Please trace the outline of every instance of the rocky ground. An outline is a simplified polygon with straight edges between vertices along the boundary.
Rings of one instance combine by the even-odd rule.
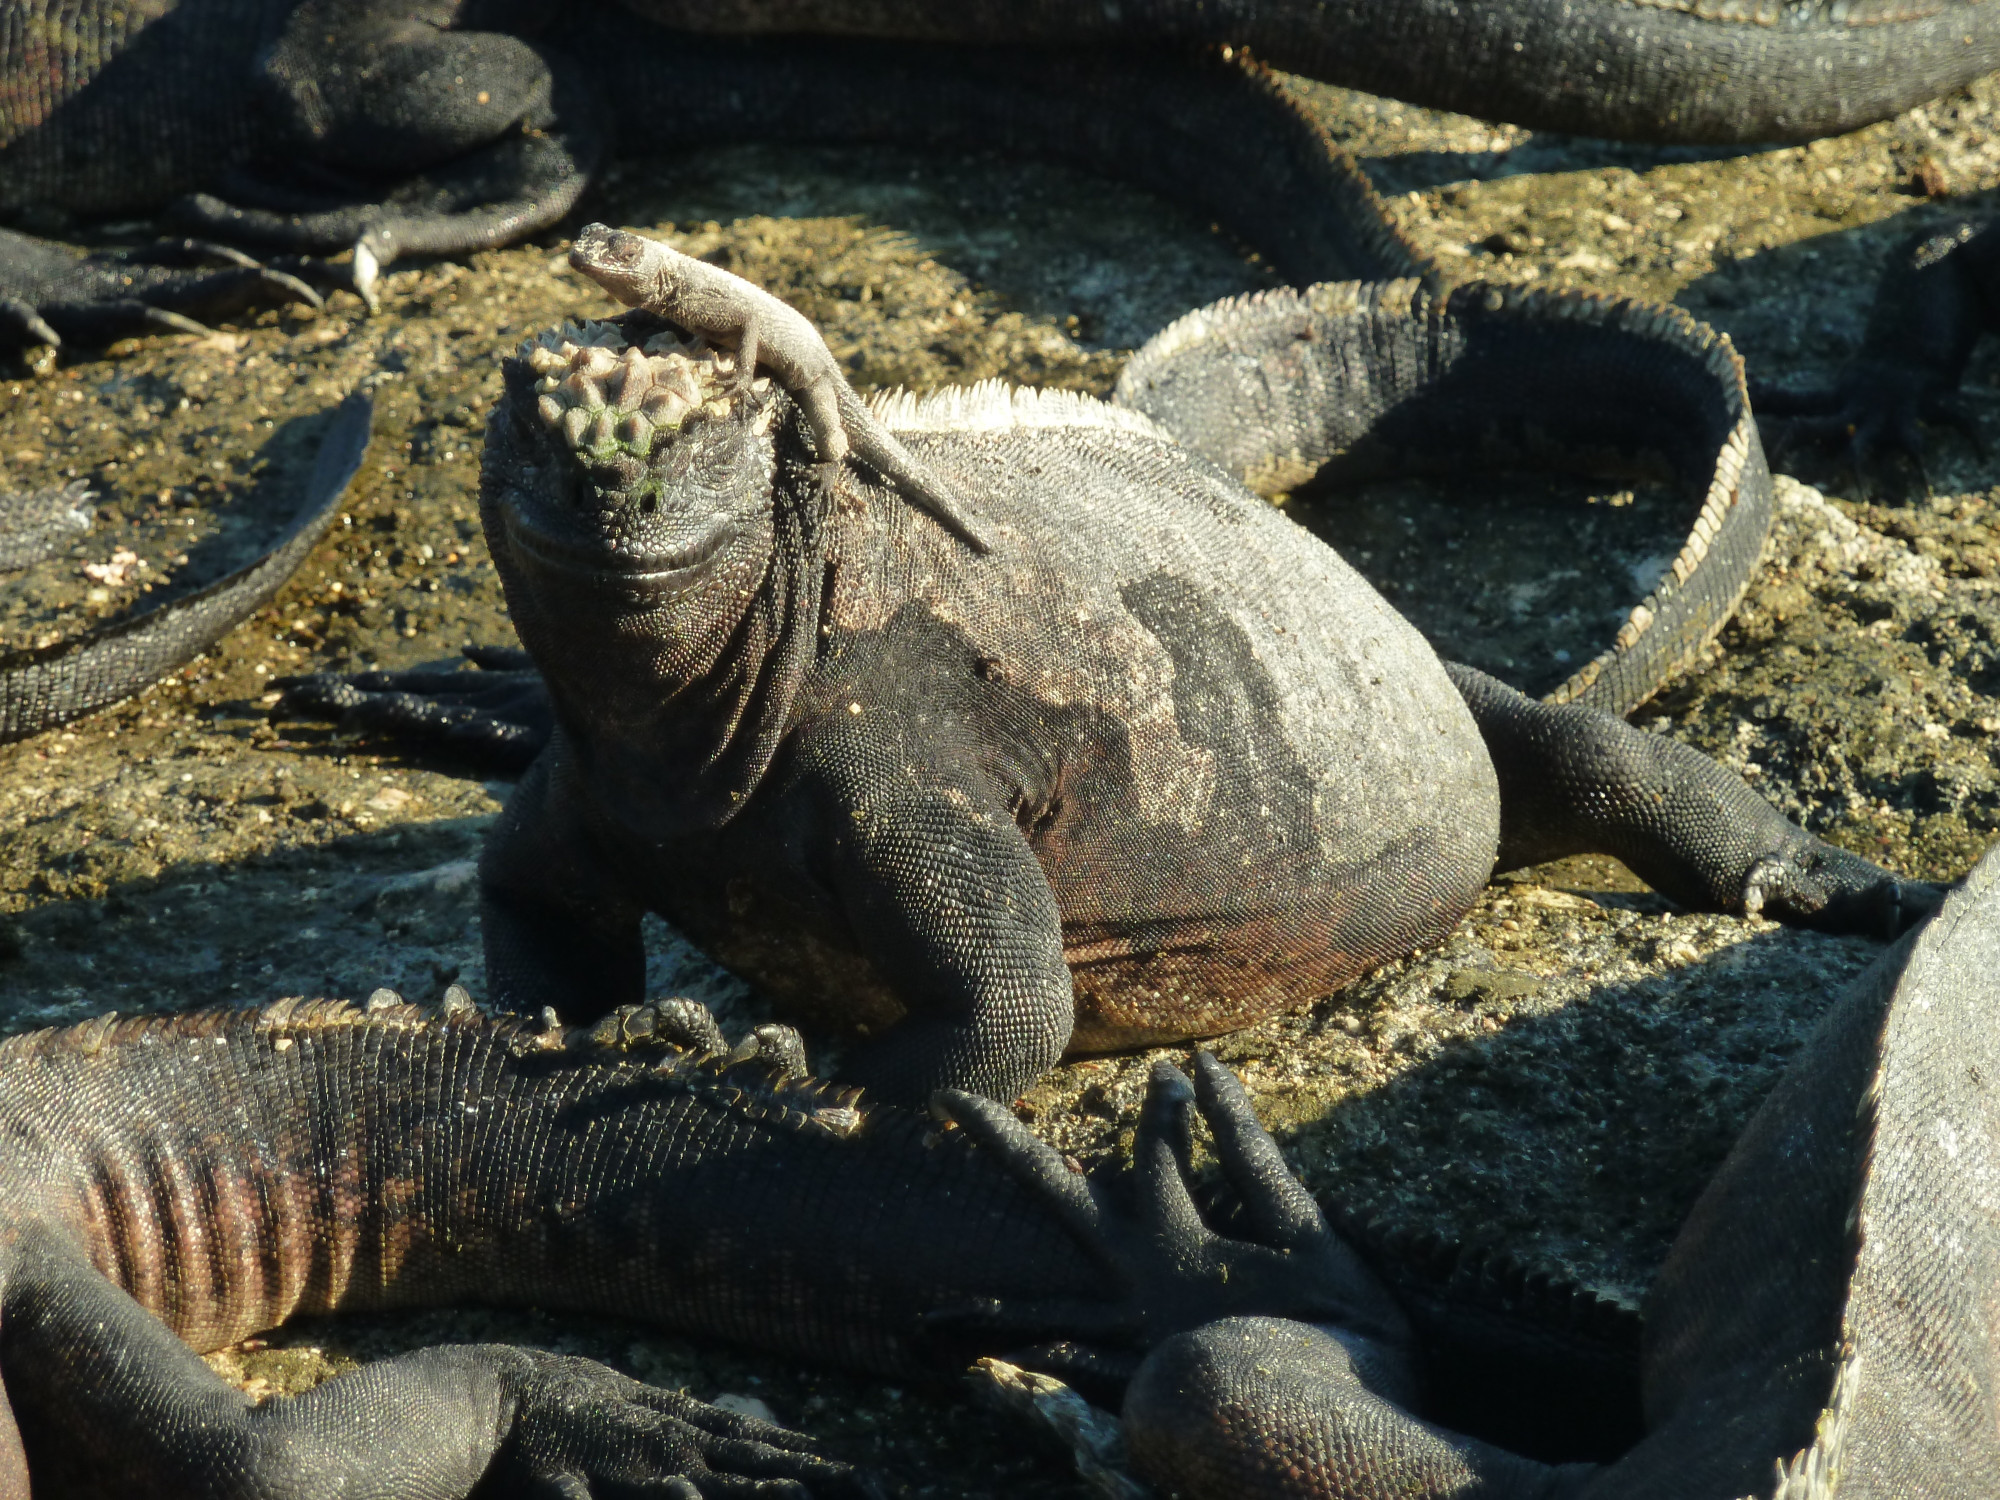
[[[353,386],[375,391],[378,435],[343,520],[272,606],[195,664],[116,710],[0,754],[0,1025],[19,1030],[98,1014],[393,988],[418,1001],[483,980],[471,860],[508,787],[269,717],[274,674],[420,662],[511,637],[475,518],[472,491],[500,352],[560,317],[609,311],[549,238],[469,261],[392,268],[380,317],[341,297],[322,314],[276,313],[208,338],[151,338],[0,380],[0,486],[87,477],[101,494],[99,525],[64,556],[0,587],[0,645],[37,645],[221,574],[267,542],[290,512],[325,408]],[[1702,1183],[1839,983],[1869,962],[1871,944],[1674,911],[1610,861],[1576,861],[1498,880],[1452,937],[1316,1007],[1221,1043],[1315,1191],[1398,1224],[1439,1228],[1636,1299]],[[654,230],[767,285],[817,319],[857,384],[929,386],[991,376],[1105,392],[1129,350],[1182,309],[1269,281],[1239,246],[1172,206],[1073,172],[996,157],[742,147],[620,167],[582,214]],[[1305,92],[1422,245],[1465,276],[1674,299],[1729,332],[1760,376],[1823,380],[1855,344],[1881,259],[1910,232],[1986,206],[2000,178],[2000,94],[1990,82],[1880,126],[1803,148],[1732,153],[1634,147],[1532,133],[1312,85]],[[2000,822],[1993,744],[2000,735],[2000,467],[1954,435],[1934,434],[1928,495],[1907,469],[1854,478],[1837,458],[1779,445],[1780,526],[1742,611],[1707,660],[1637,718],[1721,757],[1816,831],[1913,875],[1960,874]],[[1300,519],[1343,546],[1451,653],[1534,685],[1598,647],[1676,531],[1671,495],[1496,478],[1491,494],[1405,484],[1291,503]],[[254,1389],[291,1389],[359,1357],[446,1338],[512,1337],[593,1354],[651,1380],[754,1399],[924,1495],[1068,1494],[1062,1468],[952,1390],[901,1389],[694,1346],[622,1324],[456,1313],[293,1329],[215,1360]],[[1062,1148],[1094,1160],[1125,1148],[1148,1059],[1075,1061],[1030,1092],[1023,1112]],[[758,998],[657,927],[654,985],[755,1015]],[[1990,355],[1974,365],[1968,397],[1990,438],[2000,438],[2000,396]]]

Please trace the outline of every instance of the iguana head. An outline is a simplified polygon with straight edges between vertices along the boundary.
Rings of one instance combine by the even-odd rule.
[[[703,643],[727,632],[770,559],[773,531],[774,423],[783,406],[764,380],[739,384],[733,356],[668,334],[648,338],[611,324],[585,322],[530,338],[504,366],[507,393],[489,427],[481,488],[482,517],[521,637],[554,680],[564,659],[586,660],[624,639],[684,677],[705,665]]]

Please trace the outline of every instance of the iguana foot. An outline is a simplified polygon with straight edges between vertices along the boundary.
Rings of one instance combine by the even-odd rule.
[[[553,730],[553,709],[543,680],[525,653],[509,648],[467,648],[473,670],[428,668],[348,674],[324,673],[276,678],[271,685],[283,694],[273,716],[280,718],[333,721],[342,729],[406,742],[411,749],[442,750],[498,772],[524,769],[546,745]]]
[[[1293,1176],[1233,1074],[1205,1052],[1196,1056],[1197,1087],[1169,1063],[1156,1063],[1139,1121],[1133,1164],[1127,1179],[1099,1183],[1078,1173],[999,1103],[955,1090],[939,1091],[932,1108],[963,1129],[1054,1211],[1091,1254],[1122,1278],[1128,1290],[1122,1301],[1087,1304],[998,1300],[932,1315],[928,1327],[941,1337],[974,1330],[989,1349],[996,1335],[1032,1342],[1055,1338],[1088,1348],[1146,1348],[1177,1332],[1252,1309],[1285,1308],[1284,1316],[1335,1324],[1396,1346],[1408,1340],[1407,1325],[1390,1292],[1327,1222],[1309,1193]],[[1196,1109],[1208,1125],[1225,1179],[1239,1198],[1248,1238],[1224,1237],[1205,1222],[1191,1193],[1190,1127]]]
[[[1800,831],[1785,847],[1756,861],[1745,876],[1742,893],[1742,913],[1824,931],[1892,939],[1935,912],[1952,887],[1940,883],[1904,880],[1863,858]]]
[[[732,1048],[708,1007],[688,997],[673,997],[638,1005],[619,1006],[596,1022],[592,1035],[601,1046],[624,1048],[670,1046],[706,1054],[731,1063],[759,1062],[785,1077],[804,1078],[810,1073],[803,1041],[796,1029],[779,1023],[761,1023]]]
[[[1801,442],[1817,446],[1842,445],[1851,476],[1859,487],[1869,488],[1868,474],[1882,475],[1884,454],[1898,456],[1914,470],[1927,491],[1929,484],[1923,423],[1947,426],[1959,432],[1983,458],[1986,444],[1977,422],[1958,392],[1932,368],[1864,358],[1849,365],[1832,386],[1796,390],[1752,384],[1752,401],[1760,420],[1778,443]]]
[[[194,239],[164,240],[143,248],[89,252],[0,229],[0,342],[54,348],[66,343],[94,346],[128,335],[164,331],[204,334],[210,331],[198,318],[225,318],[255,307],[296,304],[319,308],[323,300],[305,281],[225,246]]]
[[[479,1352],[502,1365],[503,1385],[515,1402],[512,1437],[486,1479],[503,1491],[562,1496],[603,1495],[638,1491],[683,1500],[699,1497],[859,1497],[878,1493],[872,1482],[848,1465],[822,1456],[812,1439],[754,1418],[728,1412],[680,1393],[651,1387],[588,1359],[488,1346]]]

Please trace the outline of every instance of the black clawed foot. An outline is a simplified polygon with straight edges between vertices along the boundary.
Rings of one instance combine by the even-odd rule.
[[[210,331],[201,320],[223,318],[259,307],[288,305],[321,306],[320,295],[297,277],[220,246],[198,240],[166,240],[147,247],[82,254],[68,247],[0,230],[0,334],[11,334],[16,342],[53,346],[63,343],[91,347],[125,336],[159,330],[204,334]]]
[[[277,678],[270,685],[282,694],[274,718],[331,721],[342,729],[404,742],[409,747],[444,751],[496,771],[520,771],[533,761],[553,734],[554,714],[545,684],[522,652],[475,648],[467,653],[475,665],[473,670],[415,669],[409,671],[314,675]]]
[[[805,1047],[801,1036],[794,1028],[776,1023],[764,1023],[755,1027],[729,1055],[732,1062],[754,1061],[767,1065],[785,1077],[803,1078],[809,1073]]]
[[[1753,386],[1752,405],[1777,441],[1815,446],[1843,445],[1850,476],[1859,492],[1871,493],[1870,472],[1881,473],[1883,454],[1900,456],[1929,489],[1923,420],[1953,426],[1983,452],[1984,444],[1976,423],[1936,369],[1893,360],[1865,358],[1851,362],[1834,386],[1804,390]]]
[[[1256,1118],[1247,1093],[1235,1075],[1205,1050],[1195,1056],[1196,1099],[1212,1135],[1225,1177],[1237,1194],[1254,1238],[1282,1249],[1303,1249],[1321,1241],[1330,1232],[1319,1206],[1287,1166],[1277,1146]]]
[[[786,1429],[632,1380],[592,1361],[525,1350],[504,1351],[516,1405],[513,1437],[496,1467],[498,1488],[511,1493],[596,1496],[640,1491],[714,1500],[753,1496],[830,1500],[879,1496],[879,1486],[851,1466],[824,1456],[813,1440]]]
[[[1105,1269],[1104,1293],[1099,1301],[996,1301],[939,1312],[928,1323],[936,1333],[982,1341],[987,1348],[1065,1338],[1104,1351],[1145,1347],[1174,1332],[1247,1312],[1334,1323],[1391,1344],[1408,1337],[1401,1313],[1387,1291],[1343,1239],[1329,1229],[1304,1188],[1291,1179],[1274,1144],[1258,1125],[1237,1082],[1209,1056],[1197,1060],[1198,1095],[1178,1069],[1156,1066],[1139,1124],[1133,1167],[1124,1181],[1099,1185],[1070,1170],[1002,1107],[971,1095],[943,1092],[933,1104],[997,1159],[1062,1222],[1084,1252]],[[1237,1238],[1218,1233],[1198,1212],[1190,1191],[1187,1145],[1190,1106],[1198,1101],[1215,1134],[1218,1154],[1250,1206],[1251,1237]]]
[[[1742,910],[1826,933],[1893,939],[1934,913],[1951,887],[1929,882],[1903,880],[1872,862],[1802,833],[1792,846],[1756,861],[1744,880]]]

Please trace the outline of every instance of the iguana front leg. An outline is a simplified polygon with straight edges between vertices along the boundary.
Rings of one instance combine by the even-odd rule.
[[[575,789],[567,745],[559,728],[548,750],[538,757],[508,800],[481,853],[482,932],[490,997],[496,1008],[531,1014],[551,1005],[567,1020],[585,1019],[643,999],[645,960],[640,928],[641,908],[612,879],[601,854],[591,843],[585,813]]]
[[[36,1493],[82,1500],[229,1495],[252,1500],[359,1500],[389,1496],[452,1500],[472,1494],[745,1494],[754,1481],[792,1481],[796,1492],[828,1497],[868,1493],[849,1466],[819,1457],[806,1438],[625,1377],[593,1361],[502,1345],[442,1345],[365,1366],[298,1397],[255,1404],[216,1376],[191,1349],[55,1233],[31,1228],[11,1259],[0,1320],[0,1376],[22,1440],[12,1465],[0,1430],[0,1494],[26,1496],[29,1470]]]
[[[924,738],[891,722],[890,711],[878,709],[801,739],[802,792],[813,808],[818,832],[809,859],[847,923],[855,944],[911,1013],[884,1035],[858,1051],[841,1074],[879,1098],[921,1106],[940,1088],[957,1088],[1008,1101],[1060,1059],[1072,1030],[1074,997],[1055,898],[1039,863],[1000,796],[967,766],[920,762],[911,752]]]
[[[662,243],[594,223],[579,232],[569,262],[622,302],[658,315],[695,334],[738,351],[738,380],[747,384],[760,360],[802,407],[821,463],[840,464],[853,452],[978,553],[990,548],[955,488],[916,458],[878,421],[845,380],[818,330],[801,313],[760,287],[728,271],[689,257]]]
[[[0,345],[57,349],[66,343],[95,346],[123,336],[156,332],[210,333],[199,318],[223,318],[255,307],[297,304],[320,308],[320,294],[296,277],[227,247],[197,240],[163,240],[151,246],[80,253],[71,247],[0,229]]]
[[[1921,468],[1924,446],[1919,422],[1941,422],[1958,428],[1976,445],[1982,442],[1977,423],[1961,399],[1959,387],[1973,351],[1982,337],[2000,329],[2000,223],[1976,224],[1968,219],[1910,240],[1892,258],[1878,285],[1862,346],[1829,386],[1810,390],[1753,383],[1752,394],[1760,418],[1776,418],[1780,434],[1789,427],[1807,436],[1842,440],[1856,472],[1885,445],[1900,449]]]

